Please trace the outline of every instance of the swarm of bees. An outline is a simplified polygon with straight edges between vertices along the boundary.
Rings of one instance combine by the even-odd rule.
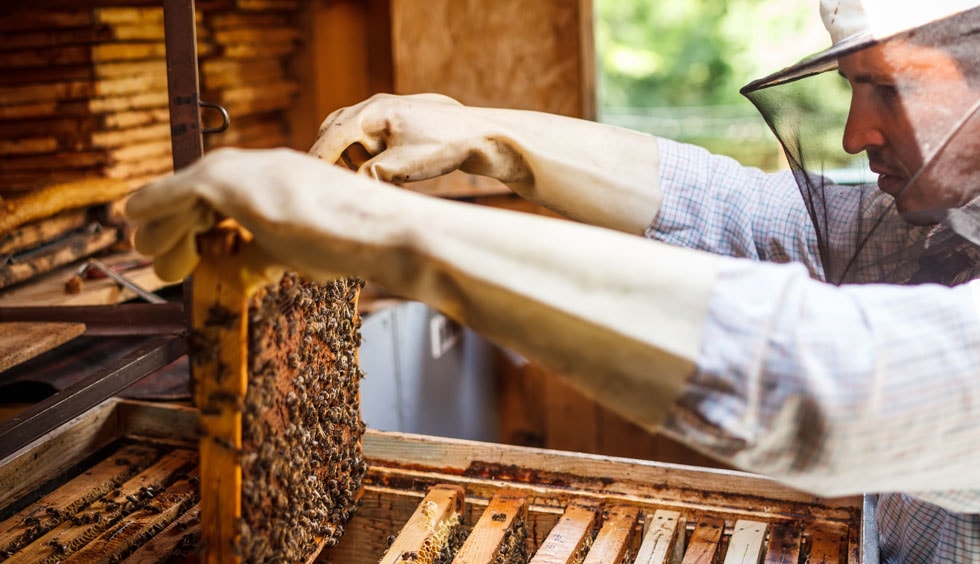
[[[365,427],[360,415],[359,384],[364,375],[357,364],[360,320],[356,308],[357,294],[363,283],[353,277],[315,285],[288,274],[277,287],[271,286],[255,296],[249,306],[248,359],[249,382],[242,412],[242,517],[239,547],[243,562],[304,561],[322,544],[333,547],[343,534],[343,526],[353,514],[367,466],[363,458],[361,440]]]

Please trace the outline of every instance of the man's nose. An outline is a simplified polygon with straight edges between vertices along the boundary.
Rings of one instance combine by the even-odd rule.
[[[844,131],[842,143],[844,150],[850,154],[857,154],[870,148],[878,148],[885,145],[886,140],[880,126],[879,117],[872,107],[855,96],[852,99]]]

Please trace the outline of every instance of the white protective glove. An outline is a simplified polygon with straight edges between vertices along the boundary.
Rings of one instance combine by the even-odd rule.
[[[224,149],[209,154],[195,164],[134,194],[128,202],[128,215],[142,224],[137,234],[137,250],[156,256],[158,272],[170,278],[189,275],[197,260],[189,243],[216,213],[235,219],[255,237],[245,250],[253,267],[262,272],[280,272],[283,267],[317,278],[351,273],[430,305],[497,342],[565,376],[579,389],[648,429],[656,428],[695,366],[710,293],[719,257],[568,221],[433,198],[371,180],[304,154],[285,149],[253,151]]]
[[[446,96],[431,94],[399,96],[381,94],[359,104],[333,112],[323,123],[310,153],[336,164],[351,145],[360,144],[372,157],[364,163],[355,163],[359,172],[387,182],[399,183],[436,177],[456,170],[496,178],[524,197],[574,220],[640,235],[657,215],[662,199],[659,187],[659,151],[656,138],[639,132],[579,119],[531,111],[467,107]]]

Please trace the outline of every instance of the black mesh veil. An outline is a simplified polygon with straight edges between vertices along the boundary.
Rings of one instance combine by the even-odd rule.
[[[813,59],[792,71],[780,73],[745,86],[742,91],[758,108],[782,144],[814,224],[827,281],[838,284],[873,282],[912,284],[934,282],[951,286],[980,277],[980,40],[980,7],[888,38],[837,52],[830,60]]]

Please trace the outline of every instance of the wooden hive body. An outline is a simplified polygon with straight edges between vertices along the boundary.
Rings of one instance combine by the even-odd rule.
[[[382,561],[411,561],[411,553],[420,554],[430,528],[457,514],[453,550],[441,554],[458,562],[619,562],[648,564],[654,562],[862,562],[862,539],[875,533],[862,530],[861,498],[823,499],[797,492],[765,478],[742,473],[581,454],[367,430],[362,441],[367,468],[358,508],[337,544],[310,557],[319,563],[372,564]],[[200,524],[195,482],[199,479],[197,409],[120,400],[112,400],[56,430],[0,464],[0,549],[9,562],[57,561],[77,552],[91,562],[168,562],[196,560]],[[430,519],[412,519],[417,512]]]

